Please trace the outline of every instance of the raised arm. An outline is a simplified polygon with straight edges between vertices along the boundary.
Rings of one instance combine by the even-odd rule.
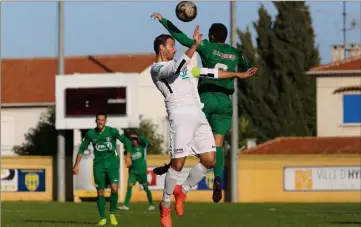
[[[138,136],[138,138],[139,142],[143,144],[144,146],[148,146],[150,142],[148,138],[143,136]]]
[[[189,37],[185,34],[170,21],[163,17],[161,14],[157,13],[153,13],[151,18],[158,19],[161,24],[166,28],[172,37],[176,40],[182,45],[187,47],[191,47],[193,45],[194,41],[195,40]],[[202,51],[204,46],[205,45],[200,45],[197,47],[197,51]],[[205,42],[205,39],[204,41],[201,42]]]

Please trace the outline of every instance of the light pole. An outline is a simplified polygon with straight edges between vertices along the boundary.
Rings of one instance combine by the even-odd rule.
[[[61,202],[65,202],[66,177],[65,170],[65,130],[58,130],[57,141],[57,193],[57,201]],[[63,75],[64,73],[64,1],[58,1],[58,75]]]
[[[233,114],[232,119],[232,132],[230,162],[230,171],[231,177],[229,177],[231,186],[231,202],[236,203],[238,199],[237,197],[238,191],[238,180],[237,176],[238,172],[237,166],[238,162],[237,154],[238,150],[238,87],[237,78],[234,81],[234,93],[232,97]],[[237,42],[236,31],[237,27],[236,26],[236,1],[231,1],[230,4],[230,39],[232,47],[236,47]]]

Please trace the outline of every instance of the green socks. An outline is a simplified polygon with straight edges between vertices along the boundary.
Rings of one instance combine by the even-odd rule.
[[[153,206],[153,203],[151,191],[149,190],[148,186],[143,186],[144,189],[146,193],[148,201],[150,206]]]
[[[97,205],[99,214],[101,219],[104,219],[105,217],[105,203],[106,205],[105,197],[103,196],[98,196],[97,201]]]
[[[114,214],[116,210],[118,201],[118,194],[117,192],[115,193],[111,193],[110,200],[110,214]]]
[[[128,185],[125,199],[124,204],[124,206],[129,207],[129,205],[132,193],[132,187],[129,187]],[[146,193],[149,204],[149,205],[153,205],[152,195],[151,192],[147,186],[143,186],[144,190]]]
[[[97,206],[100,217],[102,219],[106,218],[105,214],[106,200],[104,196],[98,196],[97,201]],[[115,193],[111,193],[110,200],[110,214],[115,214],[116,208],[117,208],[118,198],[118,194],[117,192]]]
[[[131,198],[132,192],[132,187],[129,187],[128,185],[126,195],[124,203],[124,206],[129,207],[129,203]]]
[[[217,145],[216,150],[216,164],[214,168],[214,173],[215,177],[220,177],[222,178],[223,169],[224,167],[224,153],[222,147],[218,147]]]

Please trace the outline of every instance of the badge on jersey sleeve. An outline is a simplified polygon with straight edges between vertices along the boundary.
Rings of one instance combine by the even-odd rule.
[[[155,70],[155,71],[159,73],[160,72],[162,67],[164,66],[162,65],[158,65]]]

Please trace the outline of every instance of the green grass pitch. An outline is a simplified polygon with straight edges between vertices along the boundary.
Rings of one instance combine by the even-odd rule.
[[[185,208],[185,216],[181,217],[177,217],[173,209],[173,227],[179,227],[284,227],[361,227],[361,204],[223,204],[201,203],[186,203]],[[76,227],[95,226],[98,220],[98,216],[95,202],[86,202],[77,204],[73,203],[58,203],[54,202],[48,203],[10,202],[3,202],[1,205],[1,227]],[[129,211],[120,211],[118,210],[116,214],[120,227],[160,227],[158,209],[154,211],[147,211],[147,203],[132,203]]]

